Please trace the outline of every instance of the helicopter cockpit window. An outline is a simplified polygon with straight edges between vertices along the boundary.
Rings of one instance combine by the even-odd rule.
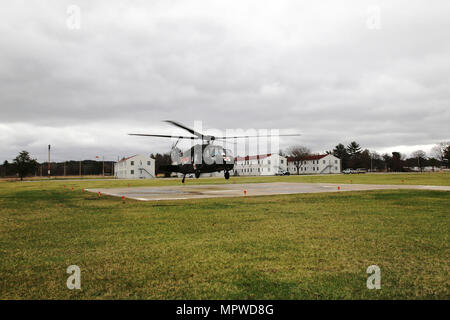
[[[211,146],[206,147],[204,151],[204,156],[206,163],[211,164],[218,161],[220,162],[222,158],[222,148],[218,146],[213,146],[209,145]]]
[[[209,154],[211,158],[213,158],[220,154],[222,153],[219,151],[221,151],[219,147],[215,146],[211,146],[209,149]]]

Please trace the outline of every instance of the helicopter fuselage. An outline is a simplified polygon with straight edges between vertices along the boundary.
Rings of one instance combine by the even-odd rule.
[[[166,172],[175,172],[185,174],[196,174],[197,178],[202,173],[208,173],[224,171],[226,174],[234,168],[234,158],[231,151],[220,146],[211,144],[198,144],[183,152],[178,149],[173,150],[171,155],[172,159],[172,164],[168,166],[163,166],[159,169]]]

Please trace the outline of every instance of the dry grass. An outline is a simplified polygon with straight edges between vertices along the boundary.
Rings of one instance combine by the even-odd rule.
[[[269,299],[418,299],[449,298],[449,229],[450,198],[447,192],[409,190],[316,194],[153,202],[122,201],[116,198],[103,197],[81,192],[81,188],[132,185],[147,185],[180,183],[175,180],[147,181],[106,181],[0,182],[0,299],[108,299]],[[73,291],[66,289],[66,268],[73,264],[80,266],[82,274],[82,291]],[[373,264],[380,265],[382,272],[382,290],[366,289],[366,268]],[[266,178],[232,178],[234,182],[266,182]],[[223,183],[223,179],[199,179],[187,183]],[[272,180],[296,181],[310,177],[280,177]],[[424,185],[444,179],[433,176],[433,181],[421,181]],[[346,175],[312,179],[340,179]],[[360,175],[358,179],[369,179],[371,175]]]

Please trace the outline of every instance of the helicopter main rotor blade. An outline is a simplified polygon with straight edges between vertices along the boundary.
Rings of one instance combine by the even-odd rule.
[[[158,137],[167,138],[184,139],[190,139],[192,140],[197,139],[201,139],[197,137],[179,136],[166,135],[150,134],[129,134],[127,135],[140,136]]]
[[[217,139],[212,140],[215,141],[222,141],[224,143],[235,144],[236,146],[237,142],[231,141],[224,139],[217,138]]]
[[[286,136],[301,136],[301,134],[281,134],[277,135],[262,135],[244,136],[237,136],[219,137],[214,137],[214,140],[220,140],[231,139],[248,138],[253,138],[258,137],[256,138],[263,137],[269,137]]]
[[[185,125],[179,123],[171,120],[165,120],[165,122],[167,122],[173,125],[183,129],[196,136],[201,139],[204,139],[204,135],[190,128],[185,126]]]

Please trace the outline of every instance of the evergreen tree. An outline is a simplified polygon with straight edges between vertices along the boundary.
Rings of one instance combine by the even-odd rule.
[[[359,144],[357,142],[353,141],[347,146],[347,153],[351,156],[349,157],[353,157],[360,154],[361,152],[361,148]]]
[[[14,160],[13,162],[17,172],[21,180],[26,176],[31,173],[37,168],[38,164],[36,160],[31,158],[28,152],[27,151],[23,151],[19,153],[19,154]]]
[[[348,168],[348,164],[349,156],[345,147],[342,143],[339,143],[333,150],[333,155],[340,159],[341,160],[342,170],[344,170]]]

